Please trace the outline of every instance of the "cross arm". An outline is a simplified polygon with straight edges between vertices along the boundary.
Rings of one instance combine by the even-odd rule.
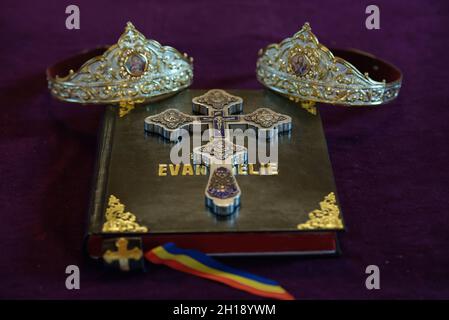
[[[184,129],[189,130],[191,126],[197,117],[191,116],[176,109],[170,108],[161,113],[151,116],[147,117],[144,122],[145,131],[158,134],[169,140],[174,142],[178,141],[178,137],[180,133],[180,130]]]
[[[240,122],[255,128],[258,132],[265,131],[267,139],[271,139],[273,136],[278,134],[278,133],[290,131],[292,127],[292,121],[291,117],[280,113],[275,112],[270,109],[266,108],[259,108],[253,112],[246,115],[240,115]]]

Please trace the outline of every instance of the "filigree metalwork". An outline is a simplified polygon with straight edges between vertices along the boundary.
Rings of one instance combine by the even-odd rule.
[[[65,76],[48,79],[49,89],[55,97],[65,101],[90,104],[97,104],[144,101],[149,101],[173,94],[187,87],[191,84],[193,77],[192,59],[169,46],[163,46],[155,40],[146,39],[129,21],[125,30],[116,44],[107,49],[102,55],[92,58],[86,62],[76,71],[72,70]]]
[[[133,249],[128,249],[128,240],[122,237],[117,240],[115,244],[118,250],[116,251],[107,250],[103,255],[103,259],[106,263],[110,264],[116,261],[119,263],[119,266],[122,271],[130,271],[129,260],[139,260],[142,258],[143,254],[142,250],[137,247],[131,248]]]
[[[193,122],[194,118],[186,114],[175,109],[168,109],[163,112],[157,115],[148,117],[147,119],[152,122],[158,123],[164,127],[170,129],[178,129],[185,125]]]
[[[253,123],[262,127],[263,128],[269,128],[274,126],[283,121],[287,120],[288,118],[284,115],[275,112],[269,109],[265,108],[260,108],[255,111],[245,116],[244,117],[245,120],[251,123]]]
[[[296,100],[297,104],[298,102],[300,106],[308,112],[314,115],[318,114],[317,113],[316,102],[312,101],[306,101]]]
[[[297,228],[301,230],[331,229],[343,229],[343,224],[340,215],[340,211],[338,206],[336,202],[336,195],[332,192],[326,196],[322,202],[320,202],[320,208],[313,211],[308,214],[308,220],[304,223],[298,224]]]
[[[127,101],[121,101],[119,104],[119,117],[123,117],[133,110],[135,106],[135,102]],[[138,102],[142,102],[144,101],[140,101]],[[136,103],[138,103],[137,101]]]
[[[125,212],[125,206],[121,203],[119,199],[113,195],[110,195],[108,202],[108,207],[106,208],[105,221],[103,225],[102,232],[147,232],[148,228],[144,226],[139,225],[136,221],[136,216],[129,212]]]
[[[199,104],[205,105],[212,108],[217,110],[221,110],[228,107],[233,104],[238,103],[242,103],[242,99],[239,97],[231,95],[223,90],[219,89],[214,89],[207,92],[207,93],[201,96],[194,98],[194,103]]]
[[[246,148],[242,146],[233,143],[226,139],[215,139],[212,141],[207,143],[206,145],[199,147],[199,149],[194,150],[194,162],[204,163],[209,164],[212,157],[219,160],[226,160],[233,156],[236,158],[234,164],[239,163],[238,159],[242,160],[245,159]],[[199,154],[203,160],[205,156],[209,159],[207,160],[198,161],[198,156]]]
[[[401,79],[389,83],[376,81],[370,78],[367,73],[363,74],[349,62],[332,54],[330,50],[321,44],[312,32],[309,24],[305,23],[301,30],[290,38],[286,38],[280,44],[271,44],[259,52],[259,59],[257,63],[257,77],[262,84],[279,93],[295,99],[346,105],[374,105],[384,103],[394,99],[398,95],[401,85]]]

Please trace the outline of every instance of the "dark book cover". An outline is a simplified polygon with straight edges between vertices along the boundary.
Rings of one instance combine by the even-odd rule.
[[[179,246],[197,250],[216,255],[301,254],[334,254],[338,251],[337,232],[344,229],[343,222],[320,116],[312,114],[287,99],[268,91],[228,90],[229,94],[243,98],[243,114],[249,114],[260,108],[266,108],[291,118],[291,128],[288,133],[280,134],[278,140],[278,161],[275,174],[264,174],[260,163],[246,164],[237,168],[235,177],[241,190],[240,204],[233,214],[222,216],[212,213],[205,200],[205,188],[208,183],[209,175],[207,168],[187,164],[173,165],[170,160],[170,152],[174,144],[160,135],[145,132],[145,119],[170,109],[174,109],[193,116],[192,99],[204,94],[206,90],[187,90],[169,99],[137,107],[124,117],[120,117],[116,107],[107,107],[100,138],[97,167],[89,215],[87,249],[91,257],[100,258],[113,240],[122,237],[137,241],[144,251],[167,242],[174,242]]]

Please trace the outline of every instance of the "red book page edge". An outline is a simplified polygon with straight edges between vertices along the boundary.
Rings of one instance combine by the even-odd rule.
[[[326,232],[305,232],[301,233],[289,232],[260,232],[216,233],[209,233],[161,234],[147,234],[143,235],[135,234],[113,234],[109,235],[99,234],[92,234],[87,237],[87,250],[89,255],[93,258],[98,258],[102,256],[102,243],[104,238],[125,237],[141,237],[144,251],[148,251],[160,245],[170,242],[174,242],[178,247],[198,250],[204,253],[214,255],[268,255],[291,254],[334,254],[338,252],[336,232],[330,231]]]

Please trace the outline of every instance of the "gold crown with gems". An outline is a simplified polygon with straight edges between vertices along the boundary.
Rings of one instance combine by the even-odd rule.
[[[132,23],[128,22],[124,32],[120,37],[117,43],[106,49],[97,49],[65,60],[48,69],[47,74],[49,88],[53,96],[64,101],[88,104],[104,104],[108,103],[131,104],[158,100],[176,93],[191,85],[193,77],[193,59],[171,47],[161,45],[158,41],[148,39],[135,28]],[[60,73],[69,73],[61,78]],[[75,70],[77,64],[81,66]]]
[[[304,101],[311,101],[342,105],[376,105],[388,102],[397,97],[401,86],[402,77],[401,73],[396,67],[369,54],[354,50],[344,50],[332,49],[333,53],[318,41],[317,37],[312,32],[309,24],[305,23],[301,30],[296,33],[291,38],[287,38],[278,44],[272,44],[259,51],[259,58],[257,64],[257,78],[265,86],[272,90],[288,97],[292,100],[299,102]]]

